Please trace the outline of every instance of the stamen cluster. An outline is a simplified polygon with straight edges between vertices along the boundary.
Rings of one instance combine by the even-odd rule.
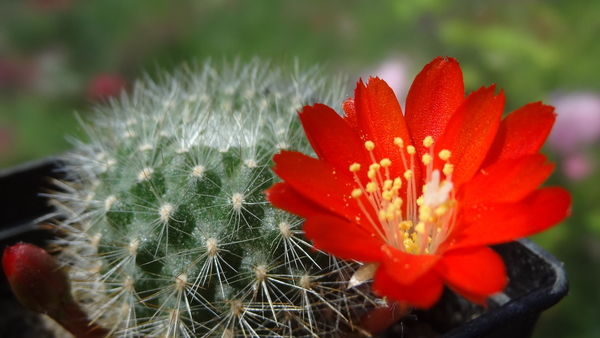
[[[445,148],[438,153],[438,157],[445,162],[442,171],[445,177],[442,182],[440,170],[434,169],[433,160],[434,152],[433,139],[430,135],[423,139],[423,145],[430,150],[422,156],[421,161],[425,168],[425,183],[422,187],[422,195],[416,196],[418,183],[415,177],[415,159],[416,149],[413,145],[404,146],[404,139],[397,137],[393,140],[400,153],[405,170],[401,176],[394,177],[389,168],[393,162],[387,157],[377,161],[373,152],[375,145],[371,140],[365,142],[364,147],[369,153],[372,162],[369,166],[367,174],[368,182],[364,186],[358,174],[362,167],[358,162],[350,165],[349,170],[353,173],[355,181],[358,187],[351,192],[351,196],[356,199],[367,220],[387,244],[405,252],[413,254],[425,254],[434,253],[440,244],[447,238],[454,222],[456,201],[454,197],[452,178],[454,167],[449,161],[452,153]],[[406,182],[405,194],[402,194],[403,178]],[[371,208],[375,211],[375,215],[371,212]]]

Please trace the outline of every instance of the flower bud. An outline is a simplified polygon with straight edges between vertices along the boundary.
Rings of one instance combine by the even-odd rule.
[[[9,283],[16,297],[24,306],[33,311],[45,313],[52,317],[56,316],[63,305],[71,300],[70,290],[70,286],[65,273],[61,269],[57,262],[44,250],[31,244],[21,243],[5,249],[2,264]]]

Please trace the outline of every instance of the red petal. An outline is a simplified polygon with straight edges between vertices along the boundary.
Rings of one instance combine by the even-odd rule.
[[[356,202],[350,197],[350,193],[354,189],[355,183],[351,178],[344,174],[339,174],[334,167],[327,163],[307,156],[298,152],[282,151],[273,157],[275,164],[273,171],[298,193],[305,198],[331,212],[346,218],[354,220],[356,216],[360,215]]]
[[[335,216],[321,214],[313,216],[307,219],[303,226],[307,238],[311,239],[315,248],[319,249],[334,255],[342,259],[349,259],[358,260],[364,262],[379,262],[382,258],[381,246],[385,244],[376,234],[367,231],[355,223],[350,222]]]
[[[494,293],[502,291],[507,283],[506,269],[502,259],[498,254],[488,247],[473,248],[457,250],[444,253],[443,257],[436,266],[435,269],[442,277],[445,283],[451,288],[457,291],[465,291],[464,297],[472,301],[475,297],[476,303]]]
[[[280,182],[275,184],[265,191],[266,199],[274,206],[301,217],[306,218],[321,213],[329,213],[329,211],[305,198],[299,194],[288,184],[284,182]]]
[[[453,231],[452,238],[447,239],[443,246],[453,248],[460,247],[486,245],[504,243],[538,233],[558,223],[570,214],[571,198],[567,191],[558,187],[549,187],[537,190],[521,201],[516,203],[482,206],[461,211],[462,219],[457,222],[464,222],[464,228]]]
[[[553,107],[544,105],[539,102],[528,104],[511,113],[503,119],[499,127],[496,137],[484,162],[484,167],[500,159],[512,159],[538,152],[550,132],[556,117]]]
[[[554,164],[547,164],[547,160],[545,156],[541,154],[535,154],[512,160],[504,160],[496,163],[491,166],[481,170],[468,182],[463,185],[458,198],[462,206],[468,206],[481,203],[507,203],[516,202],[527,196],[542,184],[549,176],[553,170]]]
[[[414,283],[410,285],[404,285],[398,284],[386,270],[380,267],[375,274],[372,288],[374,293],[379,295],[388,297],[399,302],[407,302],[418,308],[427,309],[434,305],[441,296],[443,289],[443,284],[441,278],[432,270],[428,273],[424,275]]]
[[[456,186],[470,179],[480,167],[493,140],[500,122],[505,100],[503,93],[494,96],[495,86],[482,88],[470,94],[462,105],[451,118],[435,149],[439,152],[443,149],[448,149],[452,153],[450,161],[454,166],[454,171],[452,179]],[[436,167],[443,167],[442,161],[436,155]]]
[[[353,129],[334,110],[323,104],[316,104],[313,106],[305,106],[299,116],[308,139],[319,158],[333,165],[339,170],[345,170],[349,172],[349,166],[356,162],[366,166],[371,163],[366,156],[363,143]]]
[[[426,65],[416,77],[408,93],[406,101],[406,121],[419,155],[425,153],[425,148],[421,143],[426,136],[432,136],[437,142],[451,116],[464,100],[464,86],[462,72],[457,61],[452,58],[437,57],[433,61]]]
[[[394,138],[399,137],[403,139],[406,145],[412,144],[404,117],[396,96],[393,91],[386,82],[378,78],[370,78],[367,87],[360,80],[355,90],[355,97],[356,113],[359,131],[363,141],[370,140],[374,142],[375,148],[373,151],[377,160],[388,158],[391,160],[392,164],[389,170],[397,177],[407,169],[403,166],[401,154],[398,148],[394,143]]]
[[[420,278],[428,272],[435,264],[439,260],[440,256],[436,255],[430,255],[426,254],[422,255],[411,254],[403,252],[388,245],[386,245],[381,249],[385,255],[385,258],[382,262],[382,268],[386,270],[395,281],[395,282],[403,285],[407,285],[415,283]]]

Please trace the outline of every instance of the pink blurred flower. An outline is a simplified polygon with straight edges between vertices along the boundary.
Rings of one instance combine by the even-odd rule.
[[[585,149],[600,140],[600,96],[594,93],[588,93],[581,92],[557,95],[549,101],[555,108],[557,116],[556,122],[548,140],[548,145],[563,157],[561,168],[564,174],[570,179],[575,181],[583,179],[590,175],[594,169],[594,165],[584,153]]]
[[[35,79],[37,71],[35,65],[28,60],[21,60],[14,58],[0,58],[0,90],[11,92],[30,88],[32,85]]]
[[[600,96],[593,93],[572,93],[558,96],[551,100],[550,104],[554,106],[557,117],[556,122],[548,140],[548,145],[564,156],[580,151],[587,145],[593,144],[600,139]]]
[[[365,78],[369,78],[369,76],[378,77],[384,80],[394,92],[399,101],[403,102],[407,94],[408,88],[407,76],[408,68],[406,62],[399,58],[390,58],[381,63],[375,70],[369,72]]]
[[[104,100],[110,97],[118,96],[125,87],[126,83],[123,77],[118,74],[114,73],[102,73],[93,78],[88,85],[87,90],[88,96],[94,100],[99,101]]]
[[[576,153],[563,159],[562,170],[566,176],[570,179],[574,181],[582,180],[591,174],[594,168],[593,163],[589,160],[587,156],[580,154]]]

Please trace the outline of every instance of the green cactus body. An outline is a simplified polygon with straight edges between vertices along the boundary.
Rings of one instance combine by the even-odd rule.
[[[281,149],[311,151],[295,113],[304,105],[319,102],[340,107],[344,92],[340,83],[329,83],[316,75],[316,69],[305,72],[293,71],[289,74],[255,60],[247,64],[224,64],[219,71],[207,63],[192,71],[186,67],[155,82],[149,79],[136,84],[132,94],[97,110],[92,120],[82,124],[91,139],[89,144],[80,142],[66,160],[68,180],[59,183],[60,191],[52,195],[64,218],[59,227],[65,235],[60,259],[70,267],[74,296],[87,309],[91,318],[109,329],[116,337],[316,337],[339,336],[340,332],[354,329],[356,318],[380,301],[369,295],[367,285],[349,289],[346,284],[359,264],[339,260],[314,250],[301,233],[301,219],[274,208],[266,202],[262,192],[276,180],[270,169],[272,156]]]

